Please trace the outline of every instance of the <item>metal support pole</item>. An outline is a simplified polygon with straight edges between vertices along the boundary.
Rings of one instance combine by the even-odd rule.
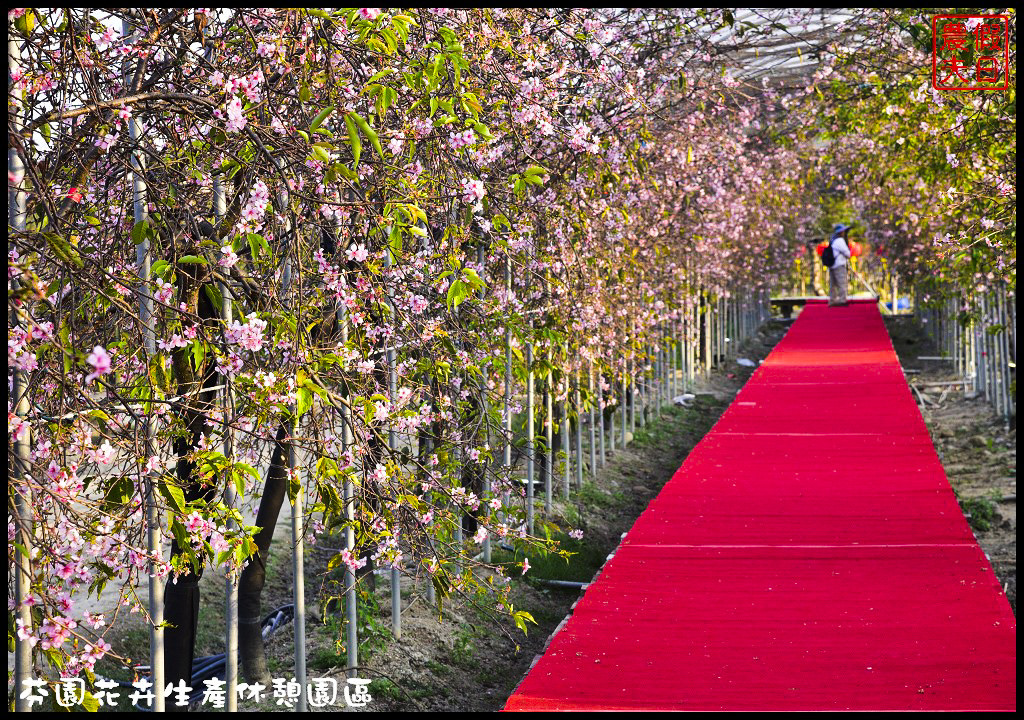
[[[693,297],[692,304],[689,315],[689,334],[690,332],[688,347],[688,378],[691,389],[696,381],[699,363],[700,323],[699,311],[700,307],[698,294]]]
[[[616,448],[615,431],[615,415],[614,411],[609,418],[608,423],[608,448],[609,452],[614,453]],[[609,368],[612,374],[609,380],[611,397],[609,399],[614,401],[614,368],[613,366]]]
[[[654,417],[660,417],[660,410],[662,402],[661,393],[662,393],[661,380],[661,349],[659,343],[660,339],[657,334],[657,325],[653,329],[655,340],[651,345],[651,375],[650,379],[651,395],[654,405]]]
[[[545,496],[544,505],[545,513],[550,517],[552,510],[553,482],[554,470],[553,435],[553,396],[554,392],[553,381],[553,374],[552,351],[549,343],[547,351],[547,359],[548,371],[545,386],[544,400],[545,408],[545,451],[544,480]]]
[[[490,436],[489,429],[486,419],[489,413],[489,407],[487,399],[486,379],[481,388],[481,417],[485,419],[484,425],[485,431],[485,444],[489,445]],[[477,248],[477,262],[479,266],[479,274],[484,277],[486,264],[486,251],[482,242]],[[491,544],[489,531],[485,536],[482,545],[482,558],[485,563],[491,563]],[[490,478],[488,474],[489,468],[486,464],[483,470],[482,491],[484,498],[490,495],[491,487]],[[490,362],[484,364],[483,376],[486,378],[490,376],[491,370]],[[485,300],[486,288],[481,286],[478,297],[481,303]]]
[[[512,354],[511,331],[506,323],[504,336],[505,348],[505,366],[503,402],[503,427],[506,438],[504,449],[503,464],[507,472],[511,474],[513,437],[512,432],[511,395],[512,377]],[[506,257],[504,268],[504,280],[506,301],[511,298],[511,257]]]
[[[688,306],[689,302],[687,297],[681,298],[682,310],[681,332],[683,373],[681,391],[685,394],[690,383],[690,376],[692,365],[692,360],[691,356],[692,348],[691,334],[692,320],[692,313]]]
[[[704,332],[703,342],[704,364],[703,371],[705,378],[709,378],[712,365],[712,339],[713,313],[710,295],[704,290],[703,323]]]
[[[632,333],[628,340],[629,356],[628,364],[629,370],[629,421],[630,431],[635,437],[637,424],[636,417],[637,384],[638,376],[636,358],[636,324],[635,317],[632,321]]]
[[[627,400],[626,389],[628,377],[627,376],[627,367],[625,349],[623,349],[621,357],[620,408],[621,446],[624,451],[627,445]]]
[[[661,354],[662,358],[662,377],[663,399],[662,406],[671,403],[672,383],[672,369],[673,363],[672,358],[673,346],[671,330],[671,321],[666,321],[661,324],[660,332],[663,345]]]
[[[527,344],[526,360],[527,364],[527,473],[526,502],[527,532],[532,536],[534,525],[534,509],[533,505],[534,495],[535,451],[535,391],[534,387],[535,381],[533,362],[533,347],[532,336],[533,324],[531,319],[529,323],[529,335],[530,339]]]
[[[401,575],[398,567],[394,564],[390,573],[391,615],[392,630],[395,640],[401,640]],[[393,340],[386,339],[386,359],[388,378],[389,403],[393,406],[397,397],[396,356]],[[388,448],[390,457],[394,457],[397,446],[397,440],[393,422],[388,425]],[[385,267],[390,268],[394,264],[390,247],[385,251]],[[390,289],[387,303],[392,321],[394,323],[395,313]],[[457,510],[457,524],[461,528],[461,512]]]
[[[972,336],[972,349],[974,384],[974,392],[980,396],[983,392],[984,386],[984,366],[982,360],[982,320],[980,315],[972,319],[971,327],[973,331]],[[978,302],[976,297],[972,297],[971,302],[972,310],[977,310]]]
[[[1004,397],[1004,418],[1008,423],[1013,411],[1013,397],[1010,391],[1010,351],[1009,342],[1010,328],[1007,298],[1005,284],[1000,286],[999,301],[1000,315],[999,322],[1003,329],[1000,334],[1001,346],[1001,365],[1004,375],[1003,389]]]
[[[417,457],[424,459],[429,457],[433,449],[431,440],[427,437],[419,437],[417,440]],[[425,594],[426,602],[432,607],[437,607],[436,598],[436,593],[432,578],[432,574],[428,572],[426,579],[426,590]],[[433,504],[430,491],[426,491],[423,496],[427,499],[428,504]],[[435,547],[433,542],[428,542],[428,548],[430,552],[436,553]]]
[[[980,298],[981,310],[981,343],[982,390],[986,400],[991,401],[991,375],[989,361],[989,352],[988,317],[987,296],[983,293]]]
[[[680,394],[679,383],[680,385],[680,374],[682,358],[681,357],[681,348],[679,340],[680,335],[679,328],[679,319],[675,317],[672,324],[673,342],[673,361],[672,384],[672,392],[673,398]]]
[[[30,455],[30,437],[26,431],[16,442],[15,484],[9,491],[14,495],[17,515],[17,541],[30,554],[33,547],[33,521],[32,496],[29,481]],[[22,639],[16,635],[14,684],[15,708],[18,712],[31,712],[31,704],[28,700],[29,682],[32,678],[32,647],[28,639]],[[30,556],[15,552],[17,618],[26,631],[31,632],[33,625],[30,605],[24,601],[31,595],[32,565]],[[24,419],[29,411],[27,378],[25,371],[15,370],[13,374],[13,398],[16,404],[16,413],[20,419]]]
[[[715,364],[718,369],[723,365],[725,352],[725,337],[724,298],[718,297],[716,300],[716,336],[717,343],[716,362]]]
[[[983,369],[980,362],[981,358],[980,351],[980,319],[973,316],[973,311],[976,305],[976,298],[972,297],[968,300],[972,308],[972,318],[968,329],[970,341],[970,357],[972,376],[972,392],[980,395],[983,381],[982,375]]]
[[[721,368],[724,358],[725,335],[724,328],[725,324],[724,313],[724,299],[719,296],[716,300],[716,349],[715,364],[716,368]]]
[[[303,519],[304,488],[299,482],[299,488],[291,505],[291,523],[294,619],[294,656],[295,676],[302,689],[296,705],[296,712],[306,712],[307,708],[306,642],[305,625]],[[296,408],[292,405],[293,419],[288,447],[288,462],[290,483],[298,472],[296,439],[299,431]]]
[[[597,468],[596,455],[596,440],[597,436],[596,425],[596,415],[595,411],[596,397],[594,390],[594,375],[593,360],[589,358],[588,363],[589,416],[589,442],[590,468],[591,480],[596,481]]]
[[[597,386],[595,400],[598,424],[598,435],[600,450],[600,467],[605,467],[607,461],[605,439],[605,428],[603,394],[603,389],[601,386],[601,376],[599,372],[596,377],[597,379]]]
[[[688,387],[692,386],[692,377],[694,361],[694,349],[695,345],[692,338],[693,328],[693,309],[685,306],[684,311],[683,338],[684,367],[683,388],[684,394]]]
[[[31,431],[25,425],[15,440],[16,466],[13,470],[14,482],[9,488],[9,494],[14,496],[17,541],[26,553],[14,552],[16,616],[25,632],[34,636],[31,605],[25,602],[31,593],[32,570],[31,563],[34,536],[32,495],[29,480]],[[27,211],[24,187],[24,164],[16,149],[9,146],[8,155],[9,178],[13,185],[9,189],[9,228],[16,233],[25,232]],[[13,683],[16,712],[32,712],[28,682],[32,680],[32,646],[28,638],[22,639],[20,633],[15,633],[15,665]],[[9,36],[8,44],[9,88],[9,106],[13,113],[11,120],[14,132],[20,135],[23,126],[22,119],[23,92],[15,89],[11,74],[20,68],[21,51],[18,41]],[[12,394],[17,417],[24,423],[29,411],[27,372],[16,368],[12,372]],[[11,327],[19,327],[20,321],[12,303]],[[20,287],[20,280],[13,278],[12,287]],[[17,246],[9,236],[9,251]]]
[[[1010,410],[1011,406],[1009,368],[1009,353],[1008,340],[1009,332],[1008,315],[1006,309],[1006,295],[1004,286],[1000,285],[997,300],[998,316],[997,320],[1001,328],[998,338],[1001,374],[1002,380],[1001,385],[1003,418],[1008,421],[1011,414]]]
[[[464,511],[460,503],[454,503],[455,521],[454,535],[455,555],[454,566],[456,575],[461,575],[463,568],[462,558],[464,550],[464,538],[462,521]],[[392,611],[393,617],[398,616],[398,628],[400,632],[400,593],[392,592]],[[453,453],[457,472],[461,474],[463,465],[462,450],[457,445]],[[394,588],[394,568],[392,574],[392,588]]]
[[[237,572],[229,568],[225,576],[226,603],[225,608],[225,653],[226,711],[231,712],[237,711],[238,657],[238,588],[239,576]],[[224,400],[225,427],[224,442],[224,455],[229,460],[233,460],[235,449],[234,427],[230,424],[234,415],[235,402],[233,385],[229,376],[225,379]],[[218,226],[226,213],[226,197],[222,177],[218,172],[213,179],[214,210]],[[229,327],[233,321],[233,299],[230,287],[224,283],[220,283],[222,301],[224,326]],[[225,504],[231,510],[238,504],[234,484],[229,480],[225,485]],[[232,531],[238,531],[237,521],[231,519],[227,528]]]
[[[998,293],[993,292],[989,301],[993,327],[1000,327],[999,332],[990,336],[992,347],[993,376],[996,380],[994,390],[994,404],[997,415],[1002,416],[1005,408],[1003,396],[1003,385],[1005,377],[1002,355],[1002,333]]]
[[[669,385],[669,362],[670,358],[669,339],[663,324],[659,324],[659,333],[661,344],[659,352],[659,357],[661,369],[659,380],[659,384],[661,392],[661,399],[659,403],[659,418],[668,398],[670,390]]]
[[[166,685],[164,667],[164,601],[156,570],[156,563],[151,560],[148,585],[150,618],[152,623],[150,630],[150,651],[151,681],[156,690],[152,706],[153,712],[164,712],[165,700],[161,691]],[[147,238],[136,246],[136,260],[140,283],[138,292],[139,314],[147,360],[156,355],[156,342],[153,318],[153,299],[149,287],[152,258],[150,242]],[[154,559],[161,551],[161,521],[156,495],[156,481],[151,471],[145,480],[147,531],[147,550]],[[143,222],[148,216],[146,205],[147,186],[144,175],[145,171],[143,155],[135,149],[131,157],[134,207],[133,218],[135,223]],[[146,458],[152,456],[153,425],[151,416],[145,419],[145,439]],[[140,139],[139,119],[134,115],[128,122],[130,142],[135,147]],[[122,33],[126,38],[131,36],[135,29],[126,21],[122,22]],[[126,83],[131,70],[126,68]]]
[[[724,301],[725,303],[725,316],[726,320],[725,325],[725,353],[726,357],[732,357],[732,347],[735,343],[737,334],[735,318],[735,301],[730,297]]]
[[[579,386],[580,382],[580,367],[577,361],[574,372],[573,401],[576,415],[575,432],[576,482],[576,490],[581,491],[583,483],[583,466],[582,433],[582,420],[583,416],[581,403]]]
[[[995,354],[994,349],[994,336],[990,331],[994,323],[993,318],[990,295],[986,293],[984,297],[985,305],[985,323],[986,357],[988,368],[986,375],[988,380],[987,385],[987,395],[990,403],[995,407],[998,413],[997,396],[998,380]]]
[[[956,313],[956,305],[957,297],[951,297],[949,300],[949,315],[951,320],[952,332],[952,343],[953,371],[959,379],[964,377],[964,359],[961,354],[961,347],[959,347],[959,341],[961,341],[961,334],[959,324],[955,321]]]
[[[649,381],[646,370],[647,357],[649,356],[649,345],[643,344],[643,355],[641,355],[639,368],[636,367],[636,363],[634,360],[634,374],[636,386],[636,391],[634,394],[634,402],[638,402],[640,406],[636,426],[643,427],[647,424],[647,410],[649,402]]]
[[[358,653],[358,614],[355,570],[346,564],[344,572],[344,583],[346,618],[346,676],[352,678],[356,677],[359,662]],[[355,485],[349,472],[344,482],[345,546],[351,556],[355,557],[356,550],[355,535]],[[350,406],[346,403],[342,407],[342,434],[343,452],[353,448],[354,438]],[[347,311],[342,305],[340,325],[342,346],[347,346],[349,335]],[[350,395],[346,387],[346,396]]]
[[[569,396],[570,382],[568,373],[563,372],[563,376],[565,389],[565,395],[561,402],[561,432],[562,446],[565,456],[563,467],[563,489],[564,497],[568,500],[570,492],[570,480],[572,472],[572,449],[570,443],[569,412]],[[567,359],[568,354],[565,350],[562,355]]]

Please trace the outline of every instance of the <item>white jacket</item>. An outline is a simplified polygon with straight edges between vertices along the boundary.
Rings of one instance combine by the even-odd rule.
[[[841,236],[834,239],[831,244],[835,259],[832,267],[835,268],[847,265],[848,260],[851,256],[851,252],[845,240]]]

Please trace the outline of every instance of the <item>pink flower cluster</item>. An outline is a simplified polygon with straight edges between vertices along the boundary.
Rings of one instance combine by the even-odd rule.
[[[449,141],[450,146],[454,150],[459,150],[470,145],[476,144],[477,140],[475,132],[471,129],[468,129],[459,133],[453,133]]]
[[[226,106],[228,121],[225,128],[228,132],[238,132],[246,128],[247,120],[243,112],[243,107],[241,99],[236,96],[230,99]]]
[[[429,118],[417,118],[411,121],[412,131],[415,139],[418,140],[428,137],[433,130],[433,121]]]
[[[263,225],[263,219],[266,213],[266,208],[270,200],[270,189],[262,180],[257,179],[254,183],[249,196],[240,213],[240,219],[234,229],[239,235],[259,231]]]
[[[174,290],[173,286],[169,283],[164,281],[160,278],[156,278],[155,283],[157,287],[157,291],[154,296],[157,302],[167,305],[172,301]]]
[[[355,244],[350,246],[346,254],[347,260],[361,263],[365,261],[369,255],[368,251],[365,244],[361,243],[357,245]]]
[[[258,351],[262,349],[264,339],[263,334],[267,327],[267,322],[259,318],[258,314],[254,312],[247,317],[248,322],[244,325],[235,320],[230,327],[225,330],[225,338],[228,343],[238,345],[247,350]]]
[[[218,262],[218,265],[227,268],[234,266],[237,262],[239,258],[230,245],[226,245],[221,248],[221,252],[223,256]]]
[[[353,572],[365,566],[367,562],[366,558],[358,558],[352,555],[350,551],[346,549],[342,549],[341,554],[342,562]]]
[[[483,183],[481,180],[465,178],[461,182],[461,188],[463,195],[463,201],[468,204],[474,203],[480,200],[487,194]]]
[[[111,358],[105,348],[97,344],[87,358],[87,363],[93,366],[94,371],[85,377],[87,383],[101,376],[111,372]]]
[[[216,372],[227,377],[233,377],[242,370],[244,363],[240,356],[233,352],[226,356],[221,356],[217,358]]]

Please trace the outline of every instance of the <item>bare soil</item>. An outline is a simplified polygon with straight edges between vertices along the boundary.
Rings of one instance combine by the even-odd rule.
[[[1008,423],[995,415],[992,407],[982,398],[971,397],[962,385],[951,384],[958,379],[951,360],[921,360],[940,354],[913,315],[899,315],[885,318],[893,343],[915,395],[948,478],[982,549],[986,553],[1015,613],[1016,609],[1016,464],[1015,421]]]

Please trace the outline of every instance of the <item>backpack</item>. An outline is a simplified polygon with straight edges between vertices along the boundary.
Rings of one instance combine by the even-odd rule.
[[[827,247],[823,251],[821,255],[821,261],[825,267],[830,268],[835,264],[835,254],[832,247],[832,241],[830,241]]]

